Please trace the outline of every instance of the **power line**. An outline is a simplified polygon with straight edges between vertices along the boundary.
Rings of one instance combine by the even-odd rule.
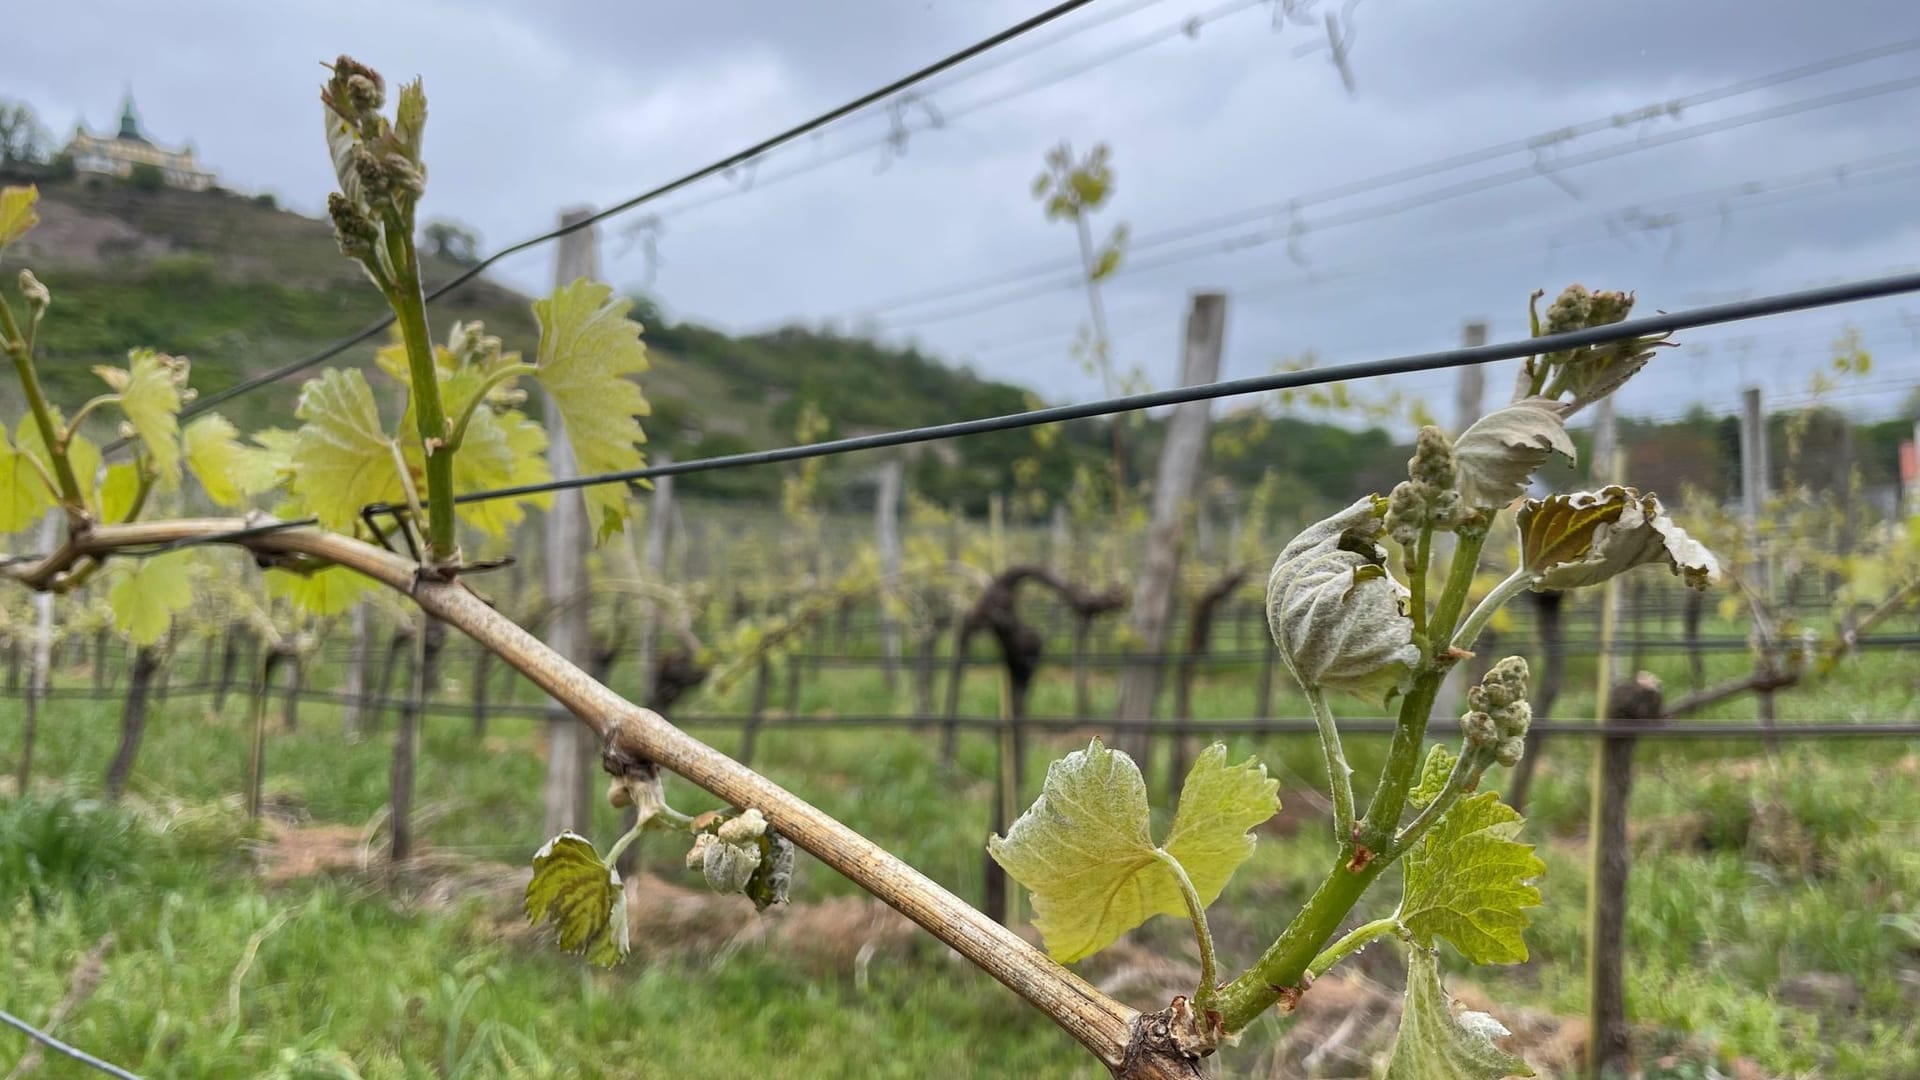
[[[758,466],[1012,430],[1199,401],[1352,380],[1447,369],[1611,343],[1641,337],[1916,292],[1920,292],[1920,272],[1880,277],[1636,318],[1611,325],[1475,347],[1458,348],[1327,367],[1275,373],[980,418],[778,448],[651,465],[642,468],[465,493],[454,497],[456,506],[615,483],[632,483],[659,477]],[[185,547],[227,542],[318,523],[309,517],[171,542],[137,554],[151,556]],[[401,508],[384,502],[365,507],[364,515],[393,514]]]
[[[1540,153],[1592,134],[1625,128],[1663,117],[1676,117],[1685,110],[1837,70],[1920,49],[1920,37],[1834,57],[1677,98],[1649,103],[1636,108],[1331,186],[1287,199],[1232,211],[1214,217],[1134,237],[1130,246],[1134,251],[1246,223],[1294,213],[1300,209],[1523,153],[1535,155],[1531,176],[1569,167],[1566,162],[1549,162]],[[1078,265],[1072,259],[1055,259],[967,282],[900,295],[865,305],[853,314],[858,315],[939,300],[1004,284],[1009,277],[1031,277],[1075,269]]]
[[[1679,225],[1785,204],[1801,199],[1854,192],[1866,186],[1907,179],[1920,165],[1920,149],[1909,149],[1782,176],[1692,191],[1653,201],[1641,200],[1602,213],[1525,231],[1524,235],[1553,232],[1547,239],[1553,251],[1620,238],[1638,232],[1675,234]],[[1459,249],[1469,234],[1375,259],[1315,269],[1306,276],[1235,290],[1236,297],[1263,295],[1278,291],[1307,289],[1418,264],[1409,260],[1439,255],[1451,264],[1510,256],[1535,250],[1532,243],[1490,248],[1477,243],[1469,253]],[[963,351],[972,354],[1019,348],[1076,336],[1078,329],[1022,334],[976,344]],[[1161,325],[1161,307],[1144,305],[1115,312],[1113,323],[1128,323],[1122,334]],[[1601,234],[1573,240],[1561,240],[1560,232],[1590,223],[1602,225]],[[1683,206],[1697,201],[1713,204],[1696,213],[1652,212],[1651,206]],[[1150,313],[1155,317],[1150,322],[1129,318]],[[1493,236],[1520,235],[1517,231],[1504,231]],[[1808,186],[1825,181],[1826,187]]]
[[[1637,318],[1612,325],[1475,347],[1459,348],[1301,371],[1284,372],[1038,409],[998,416],[701,459],[664,463],[639,469],[469,493],[455,498],[459,505],[609,483],[630,482],[666,476],[779,463],[1003,431],[1232,396],[1383,376],[1466,366],[1616,342],[1627,339],[1920,291],[1920,273],[1909,273]],[[370,512],[389,512],[394,506],[370,507]]]
[[[52,1050],[121,1080],[140,1080],[139,1076],[76,1048],[33,1026],[4,1010],[0,1010],[0,1023],[5,1023]]]
[[[607,208],[499,250],[424,294],[429,304],[468,283],[505,258],[593,226],[700,181],[725,172],[770,151],[827,126],[1092,3],[1094,0],[1063,0],[1044,11],[884,85],[745,148]],[[380,334],[395,321],[390,314],[359,331],[307,356],[246,379],[217,392],[202,395],[180,411],[183,420],[236,397],[308,369]],[[128,444],[123,438],[106,448],[110,452]]]
[[[664,221],[819,170],[871,151],[900,145],[916,131],[934,130],[1007,102],[1075,78],[1160,43],[1183,36],[1195,38],[1202,27],[1232,15],[1266,5],[1273,0],[1231,0],[1227,2],[1159,28],[1071,66],[994,93],[954,109],[936,109],[923,99],[916,100],[930,113],[922,128],[902,120],[888,135],[846,147],[839,151],[768,176],[755,178],[751,184],[735,190],[719,192],[669,208],[659,215]]]
[[[1123,261],[1113,277],[1131,275],[1281,241],[1291,242],[1308,234],[1373,221],[1540,177],[1545,173],[1558,172],[1817,109],[1847,104],[1879,95],[1920,89],[1920,75],[1747,112],[1563,158],[1548,167],[1526,165],[1412,194],[1394,200],[1310,220],[1293,218],[1289,222],[1222,240],[1208,240],[1145,260]],[[1015,284],[1025,279],[1016,273],[1001,280],[1007,291],[976,301],[890,320],[895,327],[921,326],[964,318],[1054,292],[1083,289],[1084,278],[1075,274],[1045,283]],[[1162,238],[1174,238],[1175,233],[1191,236],[1219,230],[1212,222],[1162,232]]]

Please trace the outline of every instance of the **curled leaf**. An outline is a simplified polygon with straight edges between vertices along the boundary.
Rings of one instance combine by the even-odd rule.
[[[1385,571],[1387,552],[1377,541],[1382,528],[1379,504],[1370,496],[1301,532],[1282,552],[1270,573],[1267,590],[1267,610],[1271,634],[1291,672],[1302,685],[1346,691],[1378,701],[1403,687],[1421,654],[1412,641],[1413,623],[1405,611],[1408,591]]]
[[[1563,406],[1545,398],[1526,398],[1483,416],[1459,436],[1453,447],[1461,497],[1470,508],[1483,509],[1501,507],[1524,494],[1532,474],[1555,452],[1572,461],[1577,452],[1565,428]]]
[[[591,843],[579,835],[567,831],[549,841],[533,858],[533,876],[527,888],[525,907],[531,923],[552,922],[562,951],[579,954],[599,966],[612,967],[630,951],[625,894],[618,872],[603,862]]]
[[[1614,484],[1595,492],[1579,492],[1526,501],[1517,515],[1523,567],[1533,573],[1535,590],[1569,589],[1596,584],[1640,565],[1664,563],[1690,587],[1703,588],[1718,577],[1718,563],[1712,553],[1673,522],[1655,496]]]
[[[756,837],[737,843],[727,841],[713,834],[701,833],[686,858],[689,869],[699,869],[710,888],[719,893],[744,892],[761,864],[762,853]]]
[[[1435,955],[1430,949],[1416,947],[1411,950],[1403,1012],[1385,1080],[1503,1080],[1512,1076],[1529,1077],[1536,1075],[1523,1059],[1502,1050],[1493,1041],[1509,1034],[1505,1026],[1489,1014],[1455,1009],[1442,986]]]

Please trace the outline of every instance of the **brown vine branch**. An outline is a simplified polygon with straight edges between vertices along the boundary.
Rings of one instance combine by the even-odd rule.
[[[1164,1027],[1103,993],[869,839],[777,785],[605,687],[496,610],[458,580],[438,580],[422,574],[416,563],[347,536],[306,528],[224,537],[258,522],[224,518],[203,518],[92,527],[74,534],[61,548],[40,560],[6,566],[2,576],[42,589],[81,559],[104,558],[122,549],[220,538],[268,560],[295,554],[338,564],[409,596],[424,610],[489,649],[570,710],[603,740],[609,761],[653,761],[734,806],[759,809],[774,828],[829,867],[900,912],[1049,1016],[1117,1075],[1135,1080],[1198,1076],[1193,1056],[1164,1041]]]

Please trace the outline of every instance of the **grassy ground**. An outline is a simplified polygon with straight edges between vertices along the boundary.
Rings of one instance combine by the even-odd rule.
[[[522,864],[540,840],[538,793],[543,766],[534,722],[498,719],[480,741],[465,718],[429,719],[418,783],[429,870],[263,876],[262,844],[234,808],[246,750],[241,700],[215,716],[203,698],[176,696],[156,707],[125,812],[91,806],[118,734],[114,705],[56,700],[43,711],[34,798],[0,800],[0,1007],[39,1022],[72,990],[76,965],[110,933],[97,989],[58,1026],[61,1036],[147,1076],[428,1077],[561,1076],[1096,1076],[1072,1042],[994,983],[925,942],[862,950],[854,933],[835,950],[774,935],[665,942],[613,973],[590,972],[519,931],[511,888],[457,867]],[[1706,1077],[1744,1057],[1769,1076],[1920,1076],[1920,917],[1920,740],[1883,739],[1793,744],[1771,759],[1752,742],[1643,741],[1634,796],[1629,983],[1651,1077]],[[979,896],[996,749],[985,734],[964,737],[957,769],[942,770],[931,733],[786,729],[770,726],[756,758],[773,776],[969,898]],[[1528,826],[1549,865],[1527,965],[1460,974],[1511,1015],[1572,1016],[1582,1011],[1587,748],[1569,741],[1547,747]],[[1245,964],[1304,898],[1333,853],[1318,800],[1318,750],[1310,738],[1239,739],[1280,776],[1286,809],[1214,911],[1226,962]],[[371,829],[386,801],[389,726],[348,744],[330,707],[306,705],[297,732],[274,731],[269,750],[268,804],[308,825]],[[1832,684],[1780,698],[1782,720],[1912,719],[1920,715],[1912,654],[1869,653]],[[1093,965],[1092,974],[1138,1005],[1153,1005],[1166,979],[1129,979],[1125,967],[1167,957],[1179,979],[1191,962],[1183,927],[1164,919],[1136,933],[1122,961]],[[907,711],[907,690],[889,693],[874,672],[824,668],[803,681],[803,713]],[[1293,1075],[1286,1022],[1269,1018],[1223,1058],[1222,1076]],[[1204,677],[1195,696],[1201,715],[1247,716],[1252,696],[1246,671]],[[805,906],[855,894],[852,884],[803,860],[794,895]],[[1036,687],[1035,714],[1071,712],[1071,681],[1056,671]],[[1362,953],[1353,970],[1391,988],[1399,974],[1390,948]],[[989,715],[998,695],[990,670],[975,669],[964,708]],[[1040,739],[1023,795],[1032,798],[1045,763],[1080,740]],[[1583,663],[1574,663],[1560,716],[1590,712]],[[1349,746],[1361,778],[1376,768],[1385,740],[1357,738]],[[690,712],[738,712],[748,687],[688,704]],[[0,698],[0,746],[18,746],[19,703]],[[649,868],[685,884],[675,851],[647,851]],[[1684,663],[1650,655],[1642,663],[1684,686]],[[1744,661],[1735,654],[1711,657],[1709,676],[1732,674]],[[451,662],[447,698],[464,700],[462,661]],[[55,1058],[38,1076],[89,1075]],[[1364,1064],[1331,1060],[1328,1075],[1365,1073]],[[1390,880],[1368,903],[1384,912],[1396,888]],[[1712,716],[1750,716],[1751,702],[1734,702]],[[19,1039],[0,1035],[0,1062],[18,1053]],[[1303,706],[1281,694],[1276,715],[1301,715]],[[675,800],[699,808],[699,794],[675,784]],[[730,750],[737,731],[700,732]],[[662,936],[699,936],[679,922]],[[603,810],[602,839],[618,830]]]

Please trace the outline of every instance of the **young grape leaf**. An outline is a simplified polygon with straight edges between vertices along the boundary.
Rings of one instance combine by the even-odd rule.
[[[0,534],[21,531],[32,525],[54,504],[54,495],[24,450],[16,449],[6,437],[4,429],[0,427]]]
[[[304,423],[292,445],[292,487],[325,528],[350,533],[357,525],[361,509],[371,503],[397,500],[403,497],[397,465],[371,390],[361,371],[330,369],[303,385],[295,413]]]
[[[1431,803],[1445,788],[1455,764],[1456,757],[1445,745],[1436,743],[1431,749],[1424,763],[1421,775],[1415,787],[1408,793],[1408,804],[1417,809],[1422,809]]]
[[[173,616],[191,606],[194,599],[191,577],[180,560],[169,560],[163,565],[159,557],[134,561],[130,567],[120,574],[109,590],[108,598],[115,626],[136,646],[155,645],[165,637],[171,626]]]
[[[589,840],[567,831],[549,841],[533,858],[533,875],[526,892],[525,909],[531,922],[549,921],[555,926],[562,951],[583,955],[591,962],[608,968],[618,963],[630,951],[624,887],[617,872],[603,861]]]
[[[1528,959],[1523,932],[1529,921],[1523,909],[1541,904],[1540,890],[1526,882],[1545,873],[1545,864],[1533,854],[1533,847],[1513,839],[1525,821],[1518,812],[1500,802],[1497,793],[1488,792],[1458,801],[1408,852],[1405,859],[1405,892],[1399,919],[1422,946],[1431,946],[1435,938],[1445,938],[1476,964],[1517,963]]]
[[[1180,861],[1204,906],[1214,902],[1236,868],[1252,855],[1256,842],[1250,831],[1279,812],[1278,781],[1268,777],[1264,765],[1250,757],[1238,765],[1228,766],[1226,745],[1215,742],[1203,751],[1186,776],[1165,848]],[[1161,900],[1174,906],[1173,915],[1186,912],[1176,884],[1169,897]],[[1171,875],[1162,875],[1172,885]]]
[[[90,503],[95,495],[98,474],[103,457],[97,445],[83,435],[76,433],[69,442],[67,452],[68,461],[74,473],[83,499]],[[15,439],[15,447],[18,451],[32,456],[49,476],[54,476],[52,457],[48,452],[37,424],[32,416],[27,416],[19,425]],[[51,410],[53,422],[57,428],[64,426],[65,420],[56,406]],[[23,467],[31,472],[34,466],[23,462]]]
[[[233,424],[218,414],[208,414],[189,423],[184,430],[183,437],[186,464],[211,499],[219,506],[234,507],[242,506],[248,496],[259,494],[276,486],[279,478],[277,466],[271,454],[238,441],[238,433]]]
[[[34,207],[38,198],[37,186],[28,185],[0,187],[0,249],[23,236],[40,222]]]
[[[1530,1077],[1536,1075],[1523,1059],[1502,1050],[1492,1041],[1510,1034],[1503,1024],[1488,1014],[1454,1009],[1442,985],[1433,950],[1416,946],[1410,953],[1403,1013],[1384,1080],[1504,1080],[1509,1077]]]
[[[1155,914],[1187,915],[1185,904],[1171,871],[1156,857],[1144,778],[1131,758],[1094,741],[1050,765],[1041,797],[1001,836],[988,841],[991,856],[1034,895],[1035,922],[1055,958],[1067,963],[1091,955]],[[1277,812],[1276,785],[1256,763],[1225,767],[1225,747],[1210,747],[1190,772],[1167,847],[1180,861],[1204,903],[1210,903],[1254,846],[1246,831]]]
[[[140,485],[140,467],[134,462],[123,462],[108,466],[100,487],[98,501],[98,514],[101,521],[109,524],[125,522],[133,511]]]
[[[346,613],[373,588],[371,581],[357,573],[338,566],[331,566],[308,573],[279,569],[268,569],[264,575],[266,588],[270,596],[287,599],[301,609],[318,616],[327,617]]]
[[[543,428],[517,410],[496,411],[483,403],[470,418],[462,444],[454,460],[453,477],[456,492],[478,491],[546,481],[552,477],[544,455],[549,441]],[[524,505],[549,506],[551,497],[545,494],[521,499],[496,499],[456,506],[459,518],[490,536],[502,536],[524,518]],[[402,444],[410,469],[424,474],[424,457],[416,440],[407,440]],[[413,431],[415,422],[411,406],[403,418],[400,430]],[[443,380],[443,388],[455,381]]]
[[[1270,632],[1289,670],[1305,686],[1343,690],[1376,702],[1402,689],[1421,654],[1412,640],[1413,623],[1406,613],[1408,590],[1384,571],[1387,552],[1376,540],[1384,528],[1379,509],[1370,495],[1304,530],[1284,547],[1269,574],[1266,599]]]
[[[625,317],[632,301],[613,297],[612,287],[582,278],[532,305],[541,327],[537,364],[538,378],[559,411],[581,475],[639,468],[645,461],[639,447],[646,437],[637,419],[651,410],[638,385],[628,377],[649,368],[639,324]],[[598,540],[624,528],[626,501],[624,485],[602,484],[582,489],[591,518],[595,521]]]
[[[101,365],[93,369],[119,396],[118,403],[145,449],[148,462],[161,488],[171,490],[179,481],[181,456],[178,419],[189,370],[186,360],[163,355],[149,349],[135,349],[128,353],[128,367],[124,369]]]
[[[1533,473],[1555,452],[1572,461],[1577,453],[1567,432],[1561,404],[1544,398],[1528,398],[1491,412],[1468,427],[1453,445],[1461,498],[1469,508],[1482,509],[1501,507],[1523,494]]]

